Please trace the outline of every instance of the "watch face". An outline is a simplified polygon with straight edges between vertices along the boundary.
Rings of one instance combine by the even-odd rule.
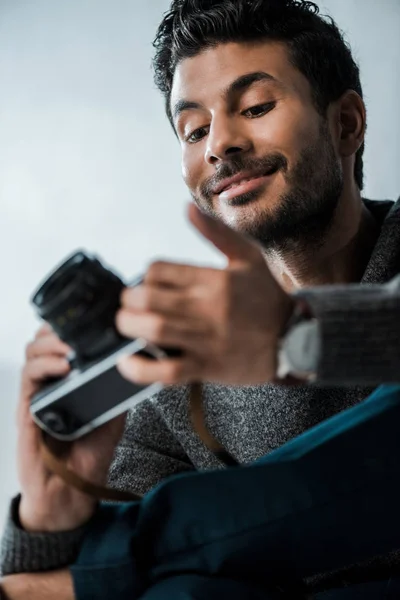
[[[291,367],[291,373],[297,373],[314,374],[317,370],[320,353],[321,340],[320,339],[319,325],[316,319],[302,321],[291,328],[286,336],[284,343],[284,349]]]

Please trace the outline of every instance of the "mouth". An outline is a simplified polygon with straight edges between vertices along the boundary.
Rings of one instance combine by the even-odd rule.
[[[233,177],[225,180],[214,190],[214,194],[218,196],[220,201],[228,202],[239,196],[249,193],[266,184],[277,171],[279,167],[273,167],[267,171],[255,173],[247,173],[243,172],[239,173]]]

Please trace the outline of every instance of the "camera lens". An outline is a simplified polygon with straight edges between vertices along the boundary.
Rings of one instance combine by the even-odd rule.
[[[125,286],[122,280],[112,271],[104,267],[99,260],[83,251],[78,251],[57,268],[42,284],[33,296],[32,301],[39,315],[48,322],[59,336],[74,349],[77,355],[78,361],[96,359],[125,340],[117,333],[114,322],[115,315],[120,305],[120,294]]]

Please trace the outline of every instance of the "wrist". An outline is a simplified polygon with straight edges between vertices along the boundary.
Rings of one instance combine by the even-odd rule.
[[[277,382],[290,383],[308,383],[316,380],[319,359],[321,351],[319,324],[308,304],[301,298],[297,298],[294,303],[294,309],[291,316],[281,337],[278,349],[278,357]]]
[[[26,496],[22,495],[19,504],[17,518],[19,527],[29,533],[57,533],[75,530],[85,525],[93,516],[96,510],[97,502],[91,499],[82,506],[71,510],[71,508],[66,505],[57,509],[53,506],[46,507],[45,503],[36,503],[31,501]]]

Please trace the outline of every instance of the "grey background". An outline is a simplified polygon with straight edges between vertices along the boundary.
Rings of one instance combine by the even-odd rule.
[[[38,326],[27,300],[40,279],[66,254],[81,246],[97,252],[126,276],[136,274],[152,259],[159,256],[222,266],[224,260],[194,233],[186,223],[184,215],[188,195],[181,180],[179,147],[164,115],[162,101],[154,87],[150,68],[151,42],[162,14],[169,6],[168,0],[153,0],[145,3],[139,0],[0,0],[0,270],[1,276],[0,313],[0,519],[3,514],[9,497],[18,488],[15,470],[15,411],[19,373],[23,358],[23,347]],[[361,67],[369,120],[366,155],[366,195],[375,198],[396,198],[400,193],[400,121],[398,117],[400,40],[400,0],[326,0],[319,5],[331,13],[346,33]]]

